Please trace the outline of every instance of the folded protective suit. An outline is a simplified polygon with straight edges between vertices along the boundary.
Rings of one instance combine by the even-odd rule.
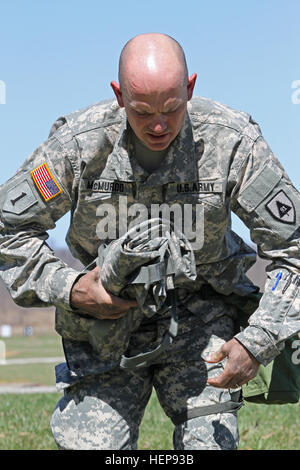
[[[56,329],[64,338],[82,341],[88,341],[102,360],[114,361],[124,368],[128,368],[145,366],[154,361],[165,348],[171,343],[177,332],[176,288],[186,286],[196,280],[196,268],[194,255],[190,244],[184,235],[176,230],[168,223],[161,219],[151,219],[133,227],[121,237],[107,245],[103,245],[99,247],[97,259],[86,268],[87,271],[97,265],[101,267],[101,281],[104,288],[112,294],[124,298],[137,300],[139,307],[131,308],[122,318],[115,320],[102,320],[80,314],[61,311],[57,313],[56,322]],[[155,315],[162,315],[170,310],[170,324],[160,344],[152,351],[142,352],[131,358],[125,356],[132,332],[138,328],[143,320],[150,319]]]

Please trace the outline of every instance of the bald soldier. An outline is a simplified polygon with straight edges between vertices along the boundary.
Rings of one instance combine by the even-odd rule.
[[[241,405],[241,386],[255,376],[260,364],[266,365],[280,353],[286,340],[300,330],[299,301],[299,194],[265,141],[257,124],[251,116],[209,99],[193,96],[196,74],[189,76],[183,51],[175,40],[163,34],[143,34],[132,39],[125,45],[120,58],[118,83],[110,83],[117,100],[99,103],[59,118],[53,126],[48,138],[1,189],[1,253],[2,277],[16,303],[26,307],[56,306],[56,330],[62,337],[66,361],[56,367],[57,387],[65,392],[52,415],[51,430],[60,449],[136,449],[141,420],[154,387],[163,410],[174,423],[174,449],[236,449],[238,445],[237,411]],[[107,322],[122,318],[139,309],[136,300],[113,295],[102,286],[99,267],[79,273],[58,259],[46,242],[48,230],[69,210],[72,215],[66,241],[73,255],[87,267],[97,256],[99,247],[108,245],[144,220],[160,213],[169,214],[192,244],[198,276],[192,284],[177,286],[178,334],[160,356],[145,366],[131,370],[122,368],[114,356],[114,346],[106,343],[97,351],[86,335],[86,325],[95,325],[95,331]],[[244,330],[236,332],[240,311],[230,300],[234,296],[246,300],[258,290],[245,275],[255,261],[255,253],[231,228],[231,209],[248,226],[261,256],[270,261],[264,295]],[[151,351],[160,344],[170,322],[170,311],[146,317],[139,326],[132,331],[126,353],[129,357],[141,352]]]

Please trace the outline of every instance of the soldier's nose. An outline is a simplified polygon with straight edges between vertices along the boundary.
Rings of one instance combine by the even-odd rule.
[[[167,125],[166,120],[162,117],[155,119],[149,124],[149,129],[153,132],[157,134],[161,134],[165,132],[167,129]]]

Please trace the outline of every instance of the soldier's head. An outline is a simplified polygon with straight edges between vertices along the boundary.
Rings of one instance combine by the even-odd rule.
[[[169,36],[157,33],[149,33],[137,36],[127,42],[121,53],[119,65],[119,84],[113,81],[111,85],[118,101],[119,106],[124,107],[131,127],[139,139],[149,148],[156,151],[166,149],[179,133],[185,119],[186,114],[187,102],[191,99],[197,76],[196,73],[189,77],[184,53],[179,43]]]

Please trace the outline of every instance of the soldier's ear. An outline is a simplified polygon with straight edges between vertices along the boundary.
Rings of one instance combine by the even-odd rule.
[[[189,77],[188,80],[188,84],[187,88],[188,94],[188,101],[192,98],[193,94],[193,92],[195,85],[197,77],[197,74],[195,73]]]
[[[112,88],[117,99],[118,103],[120,107],[124,107],[124,105],[122,93],[121,89],[119,84],[114,81],[112,81],[110,85],[111,85]]]

